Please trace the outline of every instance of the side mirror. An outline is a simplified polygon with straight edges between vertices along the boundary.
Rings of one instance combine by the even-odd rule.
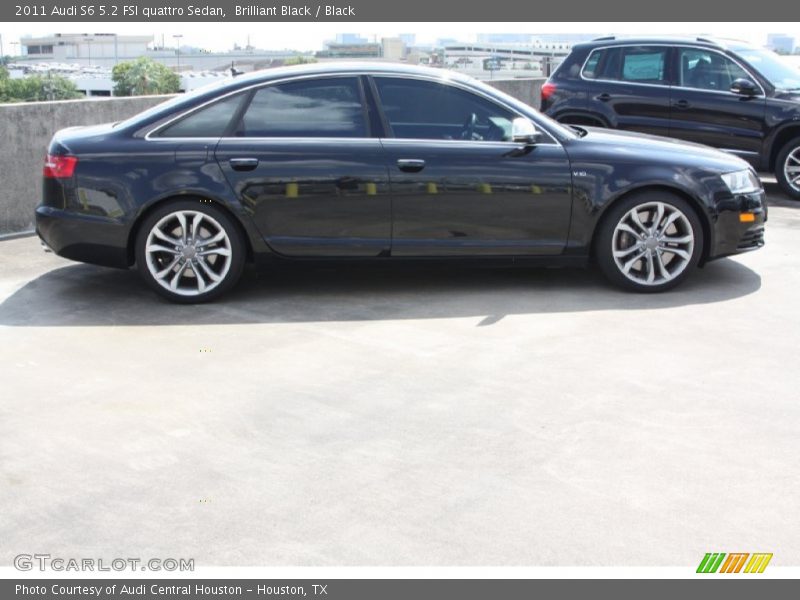
[[[540,141],[541,135],[536,129],[535,125],[529,120],[525,118],[519,117],[512,120],[512,128],[511,137],[513,142],[520,143],[527,145],[534,145]]]
[[[730,90],[732,93],[744,96],[756,96],[759,92],[755,83],[748,79],[740,78],[733,81],[731,85]]]

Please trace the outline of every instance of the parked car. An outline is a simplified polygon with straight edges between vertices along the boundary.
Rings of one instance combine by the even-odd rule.
[[[75,260],[123,268],[135,265],[151,288],[175,302],[197,302],[213,298],[234,286],[247,260],[331,259],[389,261],[424,258],[493,259],[576,266],[593,257],[610,280],[628,289],[647,292],[666,290],[683,280],[699,263],[762,246],[766,211],[764,191],[754,170],[743,160],[707,147],[623,132],[565,127],[516,99],[468,77],[441,70],[383,64],[361,66],[347,63],[273,69],[241,77],[170,100],[121,123],[64,129],[53,136],[45,163],[43,201],[36,211],[38,235],[57,254]]]
[[[786,63],[774,52],[739,42],[716,41],[703,38],[678,40],[672,39],[619,39],[608,37],[577,45],[541,89],[542,110],[562,123],[616,128],[678,138],[719,148],[743,158],[760,171],[773,172],[784,191],[794,199],[800,199],[800,70]]]

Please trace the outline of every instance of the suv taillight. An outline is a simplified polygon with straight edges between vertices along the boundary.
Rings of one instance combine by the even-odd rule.
[[[556,90],[556,85],[553,83],[547,82],[542,85],[541,92],[541,100],[544,101],[548,100],[553,94]]]
[[[53,155],[47,154],[43,170],[43,176],[46,178],[68,178],[72,176],[78,161],[78,158],[74,156],[58,155]]]

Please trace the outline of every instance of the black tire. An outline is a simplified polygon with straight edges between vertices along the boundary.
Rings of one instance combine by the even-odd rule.
[[[671,192],[658,190],[634,193],[621,199],[612,206],[600,222],[595,239],[594,254],[599,267],[608,280],[626,290],[645,293],[654,293],[671,289],[685,280],[696,267],[703,251],[703,229],[696,211],[687,200]],[[662,216],[654,230],[655,235],[643,232],[652,228],[658,214],[660,203],[663,207]],[[678,214],[659,238],[658,232],[676,213]],[[640,237],[632,236],[623,226],[641,232]],[[640,228],[633,220],[633,212],[635,208],[637,217],[644,227]],[[634,261],[626,274],[623,269],[630,261]],[[646,281],[651,271],[655,274],[652,282]],[[669,240],[684,240],[680,244]],[[615,258],[615,250],[621,255]]]
[[[186,199],[167,202],[155,210],[144,219],[135,239],[135,253],[137,269],[147,284],[155,291],[172,302],[186,304],[206,302],[215,299],[232,288],[240,278],[246,257],[246,247],[238,226],[224,210],[207,201]],[[183,230],[180,224],[179,213],[186,223],[187,243],[183,245]],[[158,232],[176,242],[177,246],[157,236]],[[198,223],[196,233],[192,229],[192,223]],[[175,288],[170,285],[177,275]],[[148,252],[148,238],[151,244]],[[163,277],[156,277],[163,272]]]
[[[800,178],[794,182],[787,177],[786,168],[800,167],[800,136],[791,140],[782,147],[777,156],[775,166],[775,176],[781,188],[788,196],[794,200],[800,200]],[[800,171],[796,174],[800,176]]]

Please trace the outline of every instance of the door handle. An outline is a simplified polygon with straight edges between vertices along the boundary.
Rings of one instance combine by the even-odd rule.
[[[684,109],[688,108],[691,106],[689,102],[685,99],[681,99],[681,100],[676,101],[673,106],[677,108]]]
[[[230,166],[235,170],[240,171],[247,171],[255,169],[259,163],[259,158],[231,158],[229,161]]]
[[[397,166],[401,171],[414,173],[419,172],[424,169],[425,165],[425,161],[421,159],[397,159]]]
[[[612,98],[610,94],[606,93],[603,93],[595,97],[595,99],[604,102],[608,102]]]

